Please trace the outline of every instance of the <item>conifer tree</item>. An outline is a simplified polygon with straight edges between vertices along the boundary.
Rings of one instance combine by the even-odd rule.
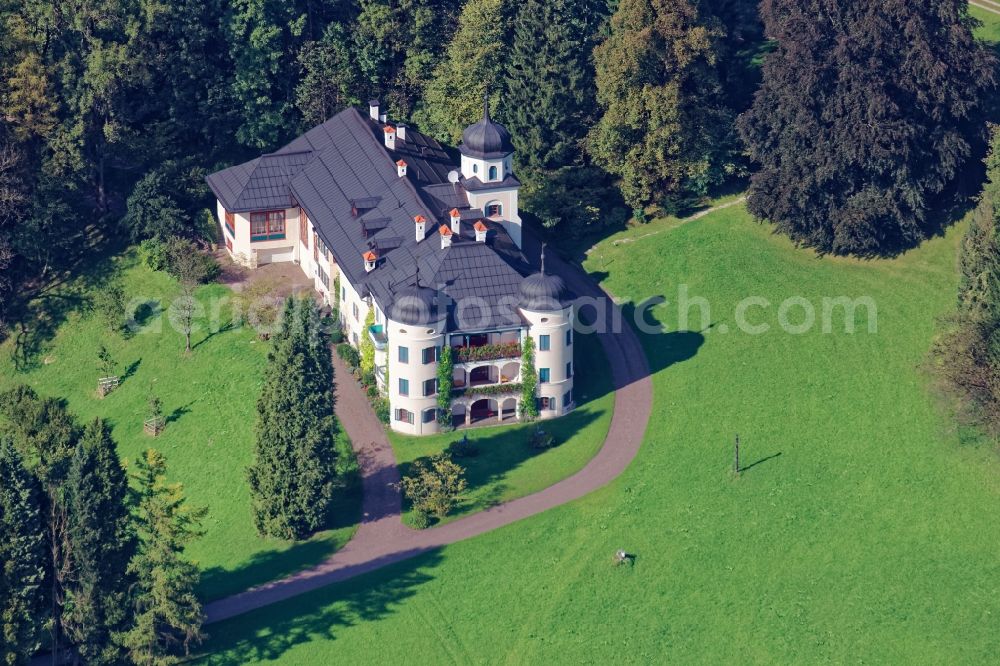
[[[41,510],[42,498],[39,483],[25,468],[20,455],[8,440],[0,444],[0,553],[0,662],[7,664],[27,663],[35,651],[40,647],[46,606],[46,574],[47,566],[46,535]]]
[[[552,169],[580,162],[583,153],[581,144],[596,115],[596,89],[591,54],[607,10],[607,3],[599,0],[526,0],[519,4],[515,16],[511,48],[505,71],[502,115],[514,142],[518,164],[531,169]]]
[[[335,471],[336,457],[334,445],[336,427],[333,411],[333,374],[329,348],[323,335],[318,310],[312,299],[288,299],[282,329],[274,338],[263,388],[257,407],[255,462],[248,470],[248,479],[251,490],[255,526],[261,535],[287,539],[302,539],[327,524],[331,500],[336,486]]]
[[[739,125],[752,159],[759,164],[748,193],[748,208],[756,217],[769,220],[795,240],[824,252],[863,255],[891,253],[917,244],[930,230],[929,212],[936,198],[954,179],[970,154],[970,133],[985,89],[995,86],[994,59],[970,32],[973,25],[965,0],[930,0],[918,3],[903,0],[834,2],[830,0],[764,1],[761,7],[767,35],[777,46],[764,60],[762,85]]]
[[[63,617],[64,627],[79,657],[87,664],[119,663],[121,654],[112,639],[113,632],[120,630],[128,615],[125,611],[128,581],[126,573],[133,548],[129,509],[126,503],[128,491],[127,478],[106,425],[98,418],[86,427],[74,453],[65,487],[68,512],[67,532],[69,569],[66,584],[66,599]]]
[[[591,149],[596,161],[621,178],[621,190],[627,202],[635,208],[652,202],[677,207],[706,194],[710,187],[725,178],[732,146],[732,114],[726,105],[717,70],[718,42],[724,34],[718,21],[703,11],[699,0],[622,0],[612,18],[609,38],[595,49],[597,96],[604,113],[591,134]]]
[[[202,534],[200,524],[207,512],[205,508],[193,508],[187,504],[181,483],[167,483],[165,457],[151,448],[137,461],[135,478],[139,499],[137,516],[138,548],[128,567],[128,573],[135,578],[132,601],[132,622],[127,630],[117,635],[117,639],[127,651],[131,662],[143,666],[155,666],[178,663],[181,655],[188,655],[191,647],[201,643],[203,617],[201,605],[195,593],[200,577],[198,566],[183,557],[185,547]]]

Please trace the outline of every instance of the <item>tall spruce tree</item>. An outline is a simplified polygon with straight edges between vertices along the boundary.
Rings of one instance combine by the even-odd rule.
[[[334,443],[336,425],[333,413],[333,373],[329,348],[322,333],[319,313],[313,300],[289,298],[286,304],[281,332],[274,338],[263,388],[257,407],[255,462],[248,470],[255,527],[261,535],[287,539],[302,539],[327,524],[330,505],[336,485],[335,470],[336,457]]]
[[[67,532],[69,569],[66,582],[66,598],[63,621],[67,636],[72,642],[78,656],[87,664],[118,663],[121,658],[120,649],[112,639],[113,633],[120,630],[128,616],[126,605],[128,594],[127,570],[133,547],[130,512],[127,505],[128,485],[125,471],[117,454],[107,426],[98,418],[86,427],[74,453],[65,487],[68,512]]]
[[[47,566],[49,572],[47,596],[49,607],[50,644],[55,652],[59,652],[63,644],[62,615],[68,566],[67,508],[64,487],[72,455],[79,437],[79,429],[62,401],[52,398],[41,398],[30,387],[20,385],[0,394],[0,414],[6,421],[13,446],[17,449],[25,466],[39,481],[43,490],[42,499],[43,519],[47,533],[46,545],[49,551]]]
[[[930,0],[920,3],[897,0],[878,2],[816,0],[764,1],[761,6],[767,36],[776,43],[776,49],[764,59],[762,84],[749,111],[741,118],[739,127],[753,160],[759,164],[748,193],[748,208],[757,218],[767,219],[797,241],[825,252],[864,255],[890,253],[916,244],[927,235],[933,199],[951,183],[970,154],[970,133],[984,90],[995,85],[994,58],[972,36],[973,23],[964,0]]]
[[[597,113],[594,71],[591,55],[607,10],[607,2],[603,0],[526,0],[519,4],[515,16],[511,48],[505,71],[502,116],[513,137],[518,164],[529,169],[552,169],[580,163],[583,153],[581,144]]]
[[[168,483],[166,476],[166,460],[161,454],[151,448],[137,461],[135,478],[139,499],[137,515],[138,547],[129,564],[128,573],[135,578],[131,606],[132,616],[129,628],[115,637],[127,651],[130,662],[144,666],[159,666],[176,663],[203,639],[202,626],[204,620],[201,605],[195,593],[200,577],[198,566],[183,557],[184,549],[201,534],[201,522],[208,511],[203,508],[193,508],[187,503],[181,483]]]
[[[718,43],[724,34],[720,23],[703,9],[700,0],[622,0],[611,19],[611,34],[594,52],[598,98],[604,114],[591,132],[591,149],[596,161],[621,178],[621,190],[627,202],[635,207],[651,203],[682,205],[705,194],[725,177],[733,145],[732,114],[726,104],[717,69]]]
[[[0,443],[0,662],[7,664],[27,663],[40,646],[46,609],[46,575],[47,567],[46,534],[41,511],[42,498],[39,483],[25,468],[20,455],[8,440]]]

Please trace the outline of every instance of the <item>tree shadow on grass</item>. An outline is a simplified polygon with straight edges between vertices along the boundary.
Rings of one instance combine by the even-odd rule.
[[[470,440],[479,451],[475,456],[454,456],[453,460],[465,469],[465,478],[468,484],[467,497],[456,506],[449,518],[457,517],[488,508],[501,502],[508,486],[504,481],[511,472],[533,458],[545,454],[547,450],[533,449],[529,442],[529,435],[535,427],[540,427],[555,438],[556,447],[562,445],[578,432],[604,415],[604,410],[584,409],[578,408],[568,414],[557,419],[542,421],[536,423],[478,431],[473,430],[453,433],[456,443],[466,434],[474,435]],[[430,456],[423,456],[412,461],[401,463],[398,468],[402,477],[412,473],[414,465],[419,462],[429,466]],[[404,499],[404,512],[410,509],[410,503]],[[472,495],[479,489],[487,489],[482,495]]]
[[[87,261],[74,261],[56,270],[55,275],[40,286],[26,288],[16,296],[10,306],[9,319],[14,323],[11,331],[14,338],[12,357],[15,368],[22,373],[40,366],[42,355],[58,330],[73,312],[84,313],[90,309],[92,292],[110,281],[119,269],[111,254],[96,258],[89,256]]]
[[[684,330],[668,331],[650,309],[645,308],[638,312],[635,303],[629,302],[621,306],[623,319],[631,326],[631,322],[642,322],[643,332],[638,325],[633,327],[644,348],[652,375],[665,370],[676,364],[686,361],[696,356],[706,339],[704,333],[715,325],[711,324],[703,331]]]
[[[202,655],[201,663],[224,665],[241,665],[246,663],[278,659],[297,646],[317,640],[335,640],[340,630],[359,624],[379,621],[391,614],[406,600],[415,595],[418,587],[434,578],[429,572],[443,560],[439,549],[434,549],[347,581],[335,584],[277,604],[207,627],[211,639]]]
[[[355,474],[345,480],[345,485],[336,492],[330,513],[330,519],[323,531],[307,540],[296,543],[287,548],[262,551],[254,554],[251,558],[234,569],[228,569],[216,566],[203,570],[198,592],[201,599],[212,600],[224,597],[264,583],[280,579],[317,564],[331,556],[342,544],[329,539],[326,530],[335,530],[358,525],[361,519],[362,489],[359,475]],[[274,540],[275,545],[289,543]]]

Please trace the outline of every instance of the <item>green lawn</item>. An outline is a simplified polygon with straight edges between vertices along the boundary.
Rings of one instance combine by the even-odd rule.
[[[94,274],[62,287],[35,304],[37,310],[57,315],[33,325],[31,331],[56,330],[55,335],[35,348],[27,363],[15,365],[17,335],[0,347],[0,390],[23,381],[42,394],[67,398],[70,409],[83,421],[100,416],[110,421],[121,456],[134,460],[144,448],[155,447],[166,455],[171,478],[183,482],[193,503],[209,507],[205,536],[190,547],[189,554],[205,571],[200,591],[204,600],[224,596],[319,562],[351,538],[360,512],[359,492],[355,483],[336,509],[341,518],[336,527],[300,544],[259,539],[252,526],[245,470],[252,458],[255,406],[266,361],[267,343],[258,342],[251,329],[228,329],[210,336],[204,327],[213,310],[211,304],[231,294],[223,285],[209,285],[199,289],[198,298],[207,308],[201,331],[193,335],[194,350],[190,358],[183,355],[183,340],[161,316],[151,316],[148,329],[126,340],[108,332],[98,318],[83,315],[89,292],[85,283],[101,282],[114,267],[109,263],[93,267]],[[138,267],[130,256],[119,260],[129,296],[167,304],[178,289],[170,277]],[[102,340],[113,353],[126,375],[120,388],[103,400],[96,396],[97,348]],[[156,440],[142,433],[147,400],[151,386],[163,402],[169,425]],[[228,307],[221,307],[219,320],[228,323]]]
[[[450,663],[574,663],[881,662],[980,663],[994,661],[1000,649],[994,618],[1000,615],[1000,527],[1000,465],[992,445],[961,441],[929,395],[920,367],[935,331],[935,318],[952,308],[956,286],[955,255],[964,224],[895,260],[858,261],[817,257],[751,220],[741,207],[734,207],[633,243],[603,242],[586,263],[616,295],[636,301],[658,294],[675,300],[680,284],[710,302],[712,329],[649,336],[644,342],[653,367],[655,406],[648,433],[636,462],[614,483],[582,499],[488,534],[212,627],[209,663],[272,661],[290,664],[367,662]],[[775,326],[777,304],[796,295],[816,304],[837,296],[870,296],[877,304],[878,332],[787,334]],[[774,326],[763,336],[733,332],[736,303],[755,294],[774,304],[749,316]],[[742,435],[745,470],[737,480],[730,474],[734,434]],[[615,568],[611,556],[618,547],[636,554],[635,566]],[[669,305],[653,313],[670,326],[677,318]],[[657,228],[655,224],[622,235],[637,235]]]
[[[976,31],[977,36],[987,41],[994,43],[1000,42],[1000,15],[982,9],[975,6],[970,6],[970,14],[981,22],[982,24]]]
[[[466,434],[480,449],[477,457],[455,458],[456,462],[465,468],[469,487],[460,504],[444,522],[479,511],[490,506],[535,492],[549,486],[581,469],[600,448],[609,428],[614,400],[607,363],[599,342],[593,336],[580,335],[576,337],[578,357],[588,361],[577,364],[574,391],[579,406],[571,414],[555,420],[540,422],[538,426],[555,436],[558,446],[543,452],[537,452],[527,444],[528,435],[535,426],[527,424],[479,428],[426,437],[410,437],[390,432],[389,438],[404,476],[414,460],[429,457],[446,449]],[[405,521],[410,522],[413,512],[407,511]]]

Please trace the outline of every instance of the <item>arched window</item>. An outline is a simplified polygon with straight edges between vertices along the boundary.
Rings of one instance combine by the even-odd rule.
[[[498,217],[502,216],[502,205],[496,202],[488,203],[485,208],[485,212],[488,217]]]
[[[498,175],[498,171],[496,166],[489,166],[489,180],[492,181],[497,180]]]
[[[476,174],[478,173],[478,164],[474,163],[473,162],[472,169],[473,173]]]

